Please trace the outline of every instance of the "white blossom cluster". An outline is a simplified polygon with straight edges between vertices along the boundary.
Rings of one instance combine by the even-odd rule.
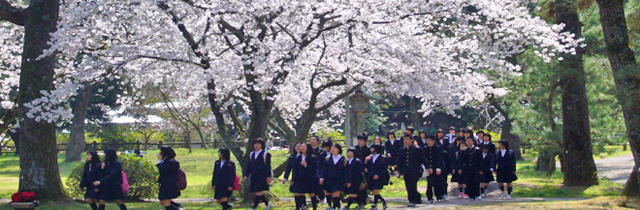
[[[507,58],[528,48],[538,49],[538,55],[549,61],[559,53],[570,53],[580,40],[574,40],[571,34],[559,33],[562,26],[552,26],[537,17],[532,17],[525,1],[463,0],[387,0],[383,1],[357,0],[137,0],[128,1],[107,0],[67,0],[62,7],[59,30],[53,34],[52,47],[44,52],[43,56],[53,52],[60,53],[61,63],[57,73],[64,76],[57,82],[57,90],[68,94],[49,94],[56,97],[65,97],[73,94],[79,83],[121,76],[136,89],[152,84],[176,98],[195,101],[214,93],[216,102],[225,107],[229,105],[247,106],[251,91],[259,92],[264,99],[271,100],[289,122],[299,118],[312,102],[314,90],[336,81],[347,80],[344,84],[328,87],[318,93],[316,108],[332,103],[341,94],[360,83],[367,92],[383,91],[422,98],[424,113],[437,104],[452,110],[473,101],[482,101],[487,94],[504,95],[507,90],[493,88],[486,74],[518,74],[519,66],[508,63]],[[339,116],[344,114],[338,102],[326,112]],[[41,104],[58,100],[41,100],[32,107],[40,112],[48,110],[36,108]],[[338,122],[321,122],[320,126]]]
[[[0,106],[4,109],[12,109],[17,105],[12,101],[11,94],[16,94],[18,89],[21,60],[23,37],[24,32],[23,28],[4,21],[0,21]]]

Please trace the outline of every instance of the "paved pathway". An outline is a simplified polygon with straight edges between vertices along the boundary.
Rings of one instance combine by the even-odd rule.
[[[608,158],[596,160],[595,161],[598,171],[598,177],[605,178],[614,182],[620,184],[624,185],[626,182],[632,170],[634,165],[633,158],[632,154],[626,154],[628,155],[623,155],[615,157]]]

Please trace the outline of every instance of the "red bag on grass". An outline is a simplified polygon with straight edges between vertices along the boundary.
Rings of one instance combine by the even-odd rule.
[[[17,192],[12,195],[12,202],[31,202],[35,201],[35,193],[33,192]]]

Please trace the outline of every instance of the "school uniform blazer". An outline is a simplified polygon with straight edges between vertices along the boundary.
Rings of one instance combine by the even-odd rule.
[[[364,170],[364,163],[357,158],[354,158],[349,164],[347,159],[347,163],[346,167],[349,172],[350,176],[346,178],[346,183],[359,184],[362,182],[362,177]]]
[[[316,158],[317,156],[317,162],[320,163],[320,161],[321,161],[319,157],[320,157],[323,152],[325,151],[322,147],[318,146],[318,147],[313,149],[313,154]]]
[[[296,160],[297,154],[294,154],[289,156],[287,164],[284,175],[284,179],[288,179],[294,167]],[[318,164],[316,160],[316,165]],[[294,176],[295,178],[295,175]]]
[[[486,153],[486,155],[485,157],[483,152],[483,160],[482,171],[487,172],[491,171],[491,169],[495,169],[496,166],[495,155],[494,153]]]
[[[267,151],[262,150],[261,152],[256,155],[255,151],[250,153],[250,156],[248,160],[244,175],[246,177],[251,176],[252,179],[257,178],[268,178],[272,177],[271,159],[271,155],[267,152],[266,156],[266,161],[264,153]]]
[[[464,163],[463,168],[463,172],[468,172],[475,173],[480,172],[480,170],[483,166],[482,150],[481,149],[477,147],[472,147],[474,148],[470,148],[468,161]]]
[[[436,144],[440,145],[443,148],[449,148],[450,145],[449,140],[446,136],[444,136],[440,139],[436,140]]]
[[[103,189],[106,187],[111,186],[121,186],[122,184],[122,166],[120,162],[116,161],[108,164],[104,163],[105,167],[102,171],[101,177],[103,177],[99,179],[100,183],[100,188]]]
[[[483,141],[481,145],[480,144],[481,148],[489,148],[488,154],[489,153],[495,154],[494,153],[496,152],[496,148],[495,143],[494,145],[491,141],[489,144],[485,144]]]
[[[497,165],[495,170],[499,172],[515,172],[516,170],[516,161],[515,156],[512,150],[508,150],[506,151],[504,156],[502,156],[501,150],[497,150],[495,154],[496,164]]]
[[[329,154],[330,153],[322,149],[322,151],[319,156],[316,156],[318,160],[317,159],[318,165],[318,173],[321,174],[323,173],[326,162],[326,158]]]
[[[227,188],[230,187],[234,187],[236,167],[234,162],[229,160],[225,161],[221,168],[220,163],[222,162],[218,159],[215,163],[213,172],[212,181],[212,186]]]
[[[388,153],[386,154],[391,154],[391,157],[394,161],[396,158],[397,155],[398,157],[398,152],[400,152],[400,148],[401,148],[405,145],[402,145],[402,141],[399,140],[401,139],[390,139],[385,142],[384,143],[384,150]],[[393,141],[393,145],[392,143]]]
[[[174,159],[169,159],[171,160],[165,160],[160,163],[156,165],[160,174],[157,182],[161,184],[168,183],[177,183],[178,179],[178,170],[180,166],[179,162]]]
[[[101,163],[92,164],[90,163],[86,163],[84,169],[80,183],[80,188],[94,189],[93,182],[100,180],[100,171]]]
[[[470,151],[469,149],[463,150],[458,149],[455,156],[454,163],[453,161],[454,170],[464,170],[464,165],[469,161]]]
[[[328,161],[326,157],[325,160],[324,168],[322,171],[321,178],[325,179],[345,179],[345,177],[347,177],[351,176],[345,168],[345,158],[341,157],[339,161],[335,164],[332,156],[328,156]]]
[[[443,158],[443,154],[442,147],[436,144],[430,147],[427,144],[423,149],[423,151],[427,160],[427,165],[426,163],[425,168],[434,170],[439,169],[443,170],[444,169]]]
[[[418,146],[421,148],[423,148],[428,144],[426,143],[427,139],[424,139],[418,138],[418,140],[416,140],[418,144]]]
[[[367,166],[364,166],[368,169],[367,176],[367,177],[373,180],[373,177],[377,175],[379,176],[379,180],[384,180],[388,174],[387,170],[388,166],[386,163],[384,155],[380,154],[374,163],[373,156],[373,155],[368,159],[370,160],[364,164]]]
[[[312,155],[305,157],[305,162],[306,160],[307,165],[306,167],[301,164],[302,160],[302,155],[295,158],[294,163],[294,174],[293,176],[295,177],[294,181],[305,180],[313,180],[317,178],[318,178],[318,173],[317,175],[318,167],[316,157]],[[316,182],[319,180],[315,180]]]
[[[364,163],[366,159],[371,153],[370,147],[366,145],[364,146],[356,145],[355,148],[357,152],[357,154],[355,154],[355,158],[356,157],[362,161]]]
[[[414,145],[408,147],[404,147],[399,150],[399,154],[397,158],[397,164],[398,170],[400,174],[408,174],[415,175],[419,174],[421,175],[423,171],[422,166],[423,164],[427,164],[426,157],[424,154],[422,149]]]

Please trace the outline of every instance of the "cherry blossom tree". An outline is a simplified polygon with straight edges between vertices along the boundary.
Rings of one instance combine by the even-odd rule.
[[[138,0],[125,2],[112,0],[68,0],[61,7],[62,15],[50,49],[43,51],[42,58],[60,52],[60,67],[56,72],[60,76],[56,84],[58,88],[39,99],[29,102],[29,116],[39,120],[67,118],[70,114],[52,108],[55,104],[68,99],[87,81],[97,81],[99,77],[117,78],[123,75],[133,88],[141,88],[145,85],[156,85],[162,91],[204,97],[208,100],[220,134],[229,147],[237,148],[230,137],[231,126],[240,129],[250,141],[264,136],[274,109],[278,120],[295,131],[296,139],[306,139],[319,113],[329,113],[338,117],[344,114],[336,104],[359,87],[371,92],[381,91],[418,97],[423,101],[422,111],[426,112],[437,104],[453,110],[471,101],[483,101],[486,95],[504,95],[506,90],[493,88],[493,83],[485,74],[518,74],[519,67],[506,61],[509,56],[521,52],[527,47],[538,49],[537,54],[549,61],[559,53],[572,53],[579,40],[574,40],[570,33],[559,33],[563,26],[550,26],[544,21],[530,15],[526,7],[529,1],[447,0],[418,1],[396,0],[377,2],[361,0],[342,1],[278,0],[239,1],[217,0]],[[252,147],[250,143],[244,150],[232,149],[242,168]],[[246,127],[237,116],[238,109],[250,117]],[[123,102],[134,103],[139,94],[121,98]]]

